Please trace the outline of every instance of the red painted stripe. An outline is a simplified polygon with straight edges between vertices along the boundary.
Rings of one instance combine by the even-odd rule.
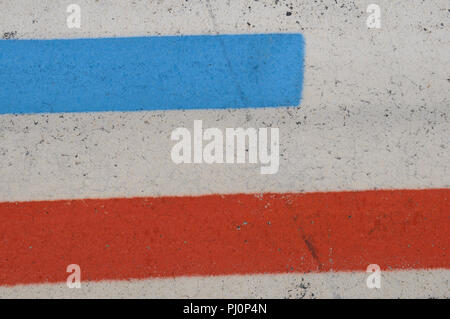
[[[67,277],[66,266],[73,263],[80,265],[83,280],[123,279],[172,276],[336,271],[365,270],[368,264],[377,263],[385,270],[398,269],[449,268],[450,262],[447,252],[449,245],[450,189],[400,190],[298,194],[230,195],[118,199],[98,199],[0,203],[0,285],[65,281]]]

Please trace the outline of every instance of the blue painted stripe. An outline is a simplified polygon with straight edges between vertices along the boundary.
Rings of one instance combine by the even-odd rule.
[[[37,40],[0,40],[0,113],[32,113],[110,111],[228,108],[293,106],[300,104],[303,77],[304,42],[302,34],[259,34],[255,35],[220,35],[79,39]]]

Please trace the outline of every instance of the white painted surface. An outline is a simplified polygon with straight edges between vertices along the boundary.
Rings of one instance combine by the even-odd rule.
[[[311,1],[201,1],[47,1],[17,0],[0,2],[0,36],[33,39],[154,35],[295,32],[303,33],[306,39],[305,82],[302,105],[289,108],[236,110],[23,115],[0,115],[0,201],[15,201],[93,197],[199,194],[241,192],[286,191],[290,192],[387,188],[431,188],[450,187],[449,87],[450,47],[448,27],[448,0],[376,1],[382,9],[382,29],[367,30],[365,8],[371,1],[326,0],[319,3]],[[365,285],[366,273],[337,273],[237,276],[89,283],[79,290],[70,290],[64,285],[32,285],[0,288],[0,297],[87,297],[215,297],[219,298],[262,297],[364,297],[442,297],[449,297],[449,270],[385,272],[381,290],[369,290]],[[202,119],[206,127],[257,127],[274,126],[280,128],[281,160],[279,174],[262,177],[256,165],[229,166],[225,165],[177,166],[170,161],[170,132],[178,126],[192,127],[194,119]],[[66,7],[73,2],[82,8],[82,29],[67,29],[66,24]]]
[[[0,298],[228,298],[339,298],[448,298],[449,290],[450,270],[431,270],[381,272],[381,289],[367,289],[366,281],[369,274],[362,272],[341,272],[337,273],[260,275],[201,277],[181,277],[165,279],[157,279],[118,281],[82,282],[80,289],[69,289],[65,283],[18,286],[8,288],[0,286]]]
[[[373,112],[347,117],[340,111],[280,108],[260,110],[124,113],[0,116],[0,167],[2,179],[0,186],[0,201],[12,201],[96,197],[120,197],[272,191],[277,192],[289,191],[293,192],[387,188],[429,188],[450,187],[449,146],[449,125],[446,118],[424,109],[405,118],[393,115],[389,118]],[[176,143],[170,140],[170,132],[179,126],[192,128],[194,119],[203,119],[204,127],[263,127],[270,125],[280,128],[280,170],[275,175],[260,175],[259,164],[174,164],[170,157],[170,149]]]
[[[345,1],[313,4],[309,1],[292,1],[292,10],[281,0],[277,6],[273,1],[232,1],[189,2],[167,1],[152,2],[142,1],[79,1],[82,12],[82,29],[68,29],[65,23],[67,1],[30,1],[0,2],[0,31],[17,31],[17,38],[53,38],[151,35],[274,32],[302,32],[306,39],[305,76],[304,98],[300,106],[291,108],[235,110],[33,115],[22,116],[0,115],[0,170],[3,182],[0,186],[0,200],[5,201],[92,197],[169,195],[275,191],[315,191],[387,188],[431,188],[450,187],[449,91],[448,68],[450,64],[448,28],[444,25],[448,16],[444,1],[397,1],[381,1],[383,27],[379,30],[369,30],[366,26],[365,0],[358,5]],[[192,127],[194,119],[202,119],[207,127],[257,127],[274,126],[280,128],[281,163],[279,174],[261,177],[257,165],[174,165],[170,159],[170,133],[176,126]]]

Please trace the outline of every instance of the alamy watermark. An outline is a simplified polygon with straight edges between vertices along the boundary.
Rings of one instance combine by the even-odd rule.
[[[375,4],[371,4],[367,7],[366,12],[370,14],[367,18],[366,23],[367,27],[370,29],[380,29],[381,27],[381,10],[379,5]]]
[[[71,14],[66,18],[66,21],[67,27],[71,29],[74,28],[80,29],[81,25],[81,9],[79,5],[77,4],[71,4],[67,7],[66,12]]]
[[[278,172],[279,168],[279,128],[226,128],[224,133],[220,128],[208,128],[204,130],[202,120],[195,120],[192,133],[188,128],[178,127],[171,134],[171,140],[178,142],[172,147],[171,156],[172,161],[177,164],[186,163],[202,163],[211,164],[215,163],[240,164],[240,163],[261,164],[260,171],[261,174],[274,174]]]
[[[79,265],[75,264],[71,264],[67,266],[66,271],[66,272],[71,273],[68,277],[66,283],[68,288],[81,288],[81,270]]]
[[[371,273],[372,274],[368,276],[366,280],[366,284],[369,289],[371,289],[375,288],[380,289],[381,287],[381,270],[379,265],[375,264],[371,264],[367,267],[366,271],[367,273]]]

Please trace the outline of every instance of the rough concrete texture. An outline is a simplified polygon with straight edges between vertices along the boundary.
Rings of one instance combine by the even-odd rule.
[[[222,192],[299,191],[388,188],[423,188],[446,187],[450,186],[449,153],[448,87],[449,43],[444,21],[448,14],[443,2],[381,2],[383,29],[367,30],[365,5],[344,1],[340,6],[331,1],[312,4],[308,1],[293,3],[242,2],[238,5],[219,2],[184,3],[178,7],[171,2],[149,3],[143,2],[115,4],[108,2],[80,3],[83,18],[81,30],[68,29],[65,24],[67,2],[40,3],[35,1],[21,1],[24,5],[3,3],[0,15],[2,31],[13,33],[18,38],[93,37],[168,34],[275,32],[302,32],[306,39],[305,84],[301,106],[275,109],[208,111],[29,115],[25,116],[4,115],[0,119],[2,178],[7,181],[0,188],[0,201],[16,200],[178,194],[198,194]],[[202,119],[205,127],[280,127],[281,161],[279,173],[273,176],[261,176],[256,165],[175,165],[170,160],[170,131],[179,126],[191,128],[195,119]]]
[[[17,115],[0,115],[0,201],[123,196],[170,195],[247,192],[290,192],[398,188],[450,188],[449,84],[450,48],[448,24],[448,1],[439,0],[421,1],[345,1],[339,0],[309,1],[88,1],[0,1],[0,34],[5,39],[65,38],[156,35],[298,32],[305,36],[306,46],[303,99],[300,105],[287,108],[198,111]],[[183,278],[134,282],[87,283],[85,288],[75,292],[66,290],[62,285],[35,285],[0,289],[0,297],[36,296],[69,297],[73,294],[84,297],[261,297],[449,297],[448,270],[387,272],[388,283],[378,292],[365,288],[365,273],[355,273],[197,278]],[[170,132],[177,127],[191,128],[195,119],[202,119],[205,127],[280,127],[280,172],[275,175],[259,175],[259,165],[174,165],[170,159]],[[82,11],[82,29],[68,29],[66,25],[66,8],[71,3],[79,4]],[[366,25],[368,3],[377,3],[381,8],[382,29],[369,31]],[[309,283],[308,288],[302,288],[302,277]]]
[[[82,282],[81,289],[68,289],[65,283],[57,284],[20,285],[9,288],[0,288],[0,298],[148,298],[283,298],[305,299],[326,298],[448,298],[450,274],[448,270],[441,269],[428,271],[401,271],[383,272],[381,278],[381,289],[368,289],[366,285],[367,274],[362,272],[353,272],[268,275],[252,275],[201,277],[180,277],[165,279],[131,280],[125,281]]]

